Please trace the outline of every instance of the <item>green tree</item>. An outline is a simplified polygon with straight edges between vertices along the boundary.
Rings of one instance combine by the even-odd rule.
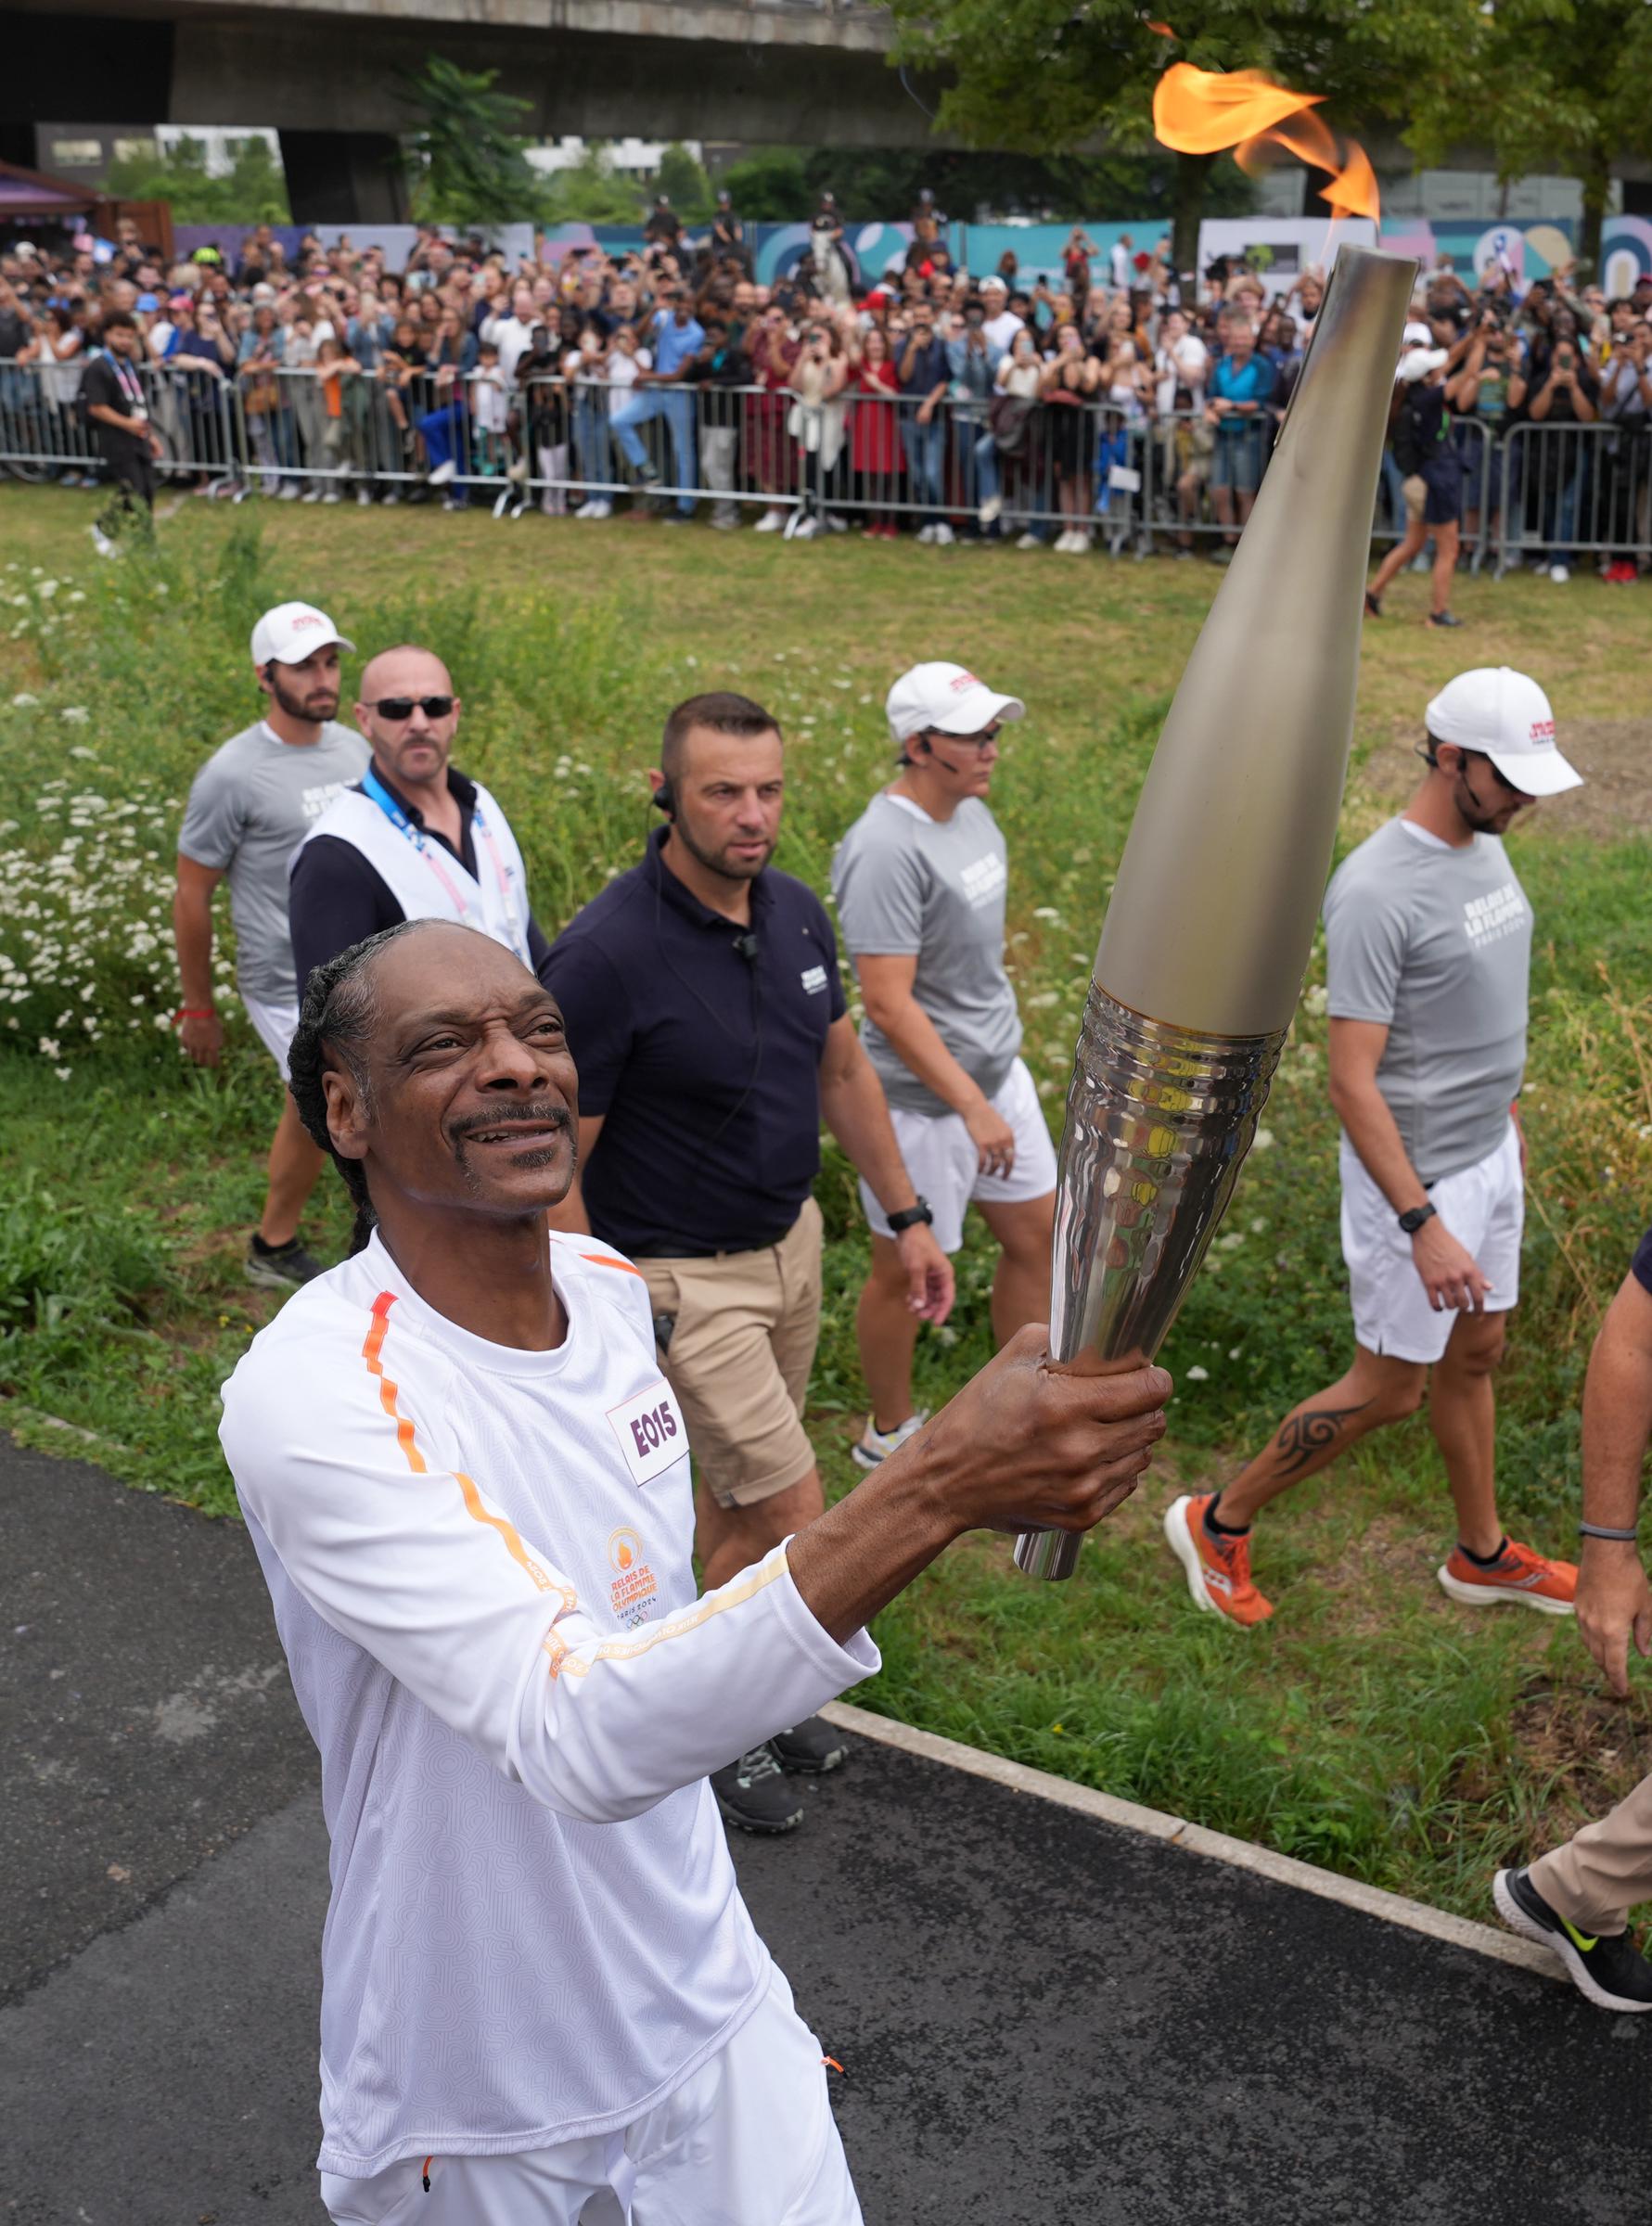
[[[630,224],[637,223],[641,212],[641,190],[634,179],[615,172],[606,147],[595,142],[587,146],[578,164],[552,174],[546,197],[546,221],[553,223],[583,223],[591,224]]]
[[[801,222],[811,211],[812,200],[801,151],[792,147],[758,147],[751,149],[723,171],[720,183],[730,192],[736,211],[748,222]]]
[[[1153,31],[1139,0],[1089,0],[1079,9],[1069,0],[890,0],[898,32],[891,59],[936,69],[946,80],[938,122],[976,146],[1054,156],[1106,149],[1140,155],[1154,147],[1151,108],[1154,85],[1168,62],[1182,58],[1207,71],[1262,67],[1295,87],[1326,96],[1331,122],[1351,128],[1387,113],[1409,114],[1420,73],[1440,73],[1459,35],[1471,36],[1476,0],[1296,0],[1275,6],[1263,0],[1185,0],[1171,8],[1175,38]],[[1226,157],[1177,154],[1169,199],[1177,267],[1191,269],[1214,170]]]
[[[547,196],[540,177],[528,160],[518,126],[529,112],[529,104],[493,90],[498,71],[469,72],[433,54],[420,72],[403,77],[401,94],[414,122],[403,145],[412,204],[419,219],[460,226],[492,227],[543,218]]]
[[[1534,172],[1570,175],[1582,185],[1583,211],[1578,255],[1594,271],[1599,267],[1602,227],[1615,164],[1627,156],[1652,155],[1652,10],[1644,0],[1492,0],[1477,19],[1474,37],[1454,54],[1451,72],[1422,88],[1412,140],[1424,160],[1437,159],[1453,139],[1478,137],[1491,142],[1500,176],[1506,180]]]
[[[867,149],[753,148],[721,175],[747,221],[800,222],[810,214],[821,191],[830,187],[850,222],[904,220],[926,186],[951,219],[988,223],[1011,215],[1051,221],[1157,219],[1166,206],[1176,159],[1167,150],[1153,147],[1141,154],[1046,156],[953,148]],[[1242,216],[1255,206],[1255,187],[1236,164],[1213,173],[1207,206],[1208,213]]]
[[[290,214],[283,173],[264,137],[253,136],[233,143],[231,170],[214,176],[208,172],[205,143],[186,135],[166,154],[158,149],[120,160],[109,166],[103,189],[111,198],[169,201],[175,223],[245,224],[289,222]]]
[[[655,191],[668,196],[675,211],[685,224],[694,224],[709,220],[714,201],[711,180],[702,163],[679,143],[672,143],[663,151],[655,182]]]

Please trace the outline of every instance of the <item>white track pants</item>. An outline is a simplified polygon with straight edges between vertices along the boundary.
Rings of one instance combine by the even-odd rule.
[[[321,2194],[335,2226],[862,2226],[862,2217],[831,2111],[820,2044],[795,2012],[787,1980],[775,1969],[766,1999],[728,2045],[665,2101],[618,2132],[528,2154],[405,2158],[365,2181],[321,2175]]]

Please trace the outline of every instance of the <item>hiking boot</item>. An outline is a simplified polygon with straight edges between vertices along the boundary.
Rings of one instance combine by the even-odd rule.
[[[1217,1536],[1204,1520],[1216,1494],[1179,1497],[1165,1513],[1163,1527],[1168,1544],[1184,1567],[1191,1597],[1197,1607],[1219,1614],[1245,1628],[1265,1621],[1274,1613],[1272,1605],[1250,1581],[1249,1536]]]
[[[880,1431],[876,1427],[875,1417],[869,1414],[862,1439],[851,1449],[852,1460],[864,1470],[874,1468],[906,1443],[928,1420],[929,1409],[916,1411],[891,1430]]]
[[[289,1292],[324,1273],[324,1265],[303,1249],[296,1236],[281,1247],[269,1247],[256,1233],[251,1237],[246,1258],[245,1270],[248,1281],[263,1287]]]
[[[1524,1544],[1505,1539],[1499,1558],[1488,1567],[1475,1564],[1458,1544],[1436,1573],[1441,1586],[1454,1600],[1476,1607],[1512,1602],[1555,1616],[1575,1613],[1576,1565],[1544,1558]]]
[[[711,1784],[724,1822],[743,1830],[759,1835],[780,1835],[799,1827],[804,1820],[804,1808],[796,1795],[789,1789],[772,1745],[766,1743],[749,1751],[733,1763],[711,1773]]]
[[[817,1715],[779,1732],[769,1744],[785,1773],[816,1776],[838,1768],[845,1761],[850,1747],[846,1736]]]
[[[1528,1868],[1498,1870],[1493,1882],[1492,1898],[1499,1916],[1511,1930],[1554,1951],[1576,1987],[1594,2007],[1631,2014],[1652,2011],[1652,1966],[1624,1931],[1602,1936],[1588,1936],[1552,1908],[1533,1886]]]

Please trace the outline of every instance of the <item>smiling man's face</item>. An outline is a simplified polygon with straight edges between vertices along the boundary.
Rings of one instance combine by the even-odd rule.
[[[504,945],[457,924],[433,922],[391,942],[371,962],[374,1015],[362,1059],[365,1092],[347,1065],[331,1068],[325,1078],[330,1131],[340,1156],[365,1163],[376,1210],[388,1232],[442,1212],[520,1222],[562,1200],[572,1182],[577,1158],[577,1075],[557,1004],[536,979]]]

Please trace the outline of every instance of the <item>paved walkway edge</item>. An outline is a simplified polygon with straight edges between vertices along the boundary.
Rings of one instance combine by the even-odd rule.
[[[1228,1864],[1552,1980],[1566,1980],[1559,1960],[1533,1942],[1234,1837],[845,1703],[832,1703],[820,1713],[841,1729],[1075,1810],[1106,1823]]]

